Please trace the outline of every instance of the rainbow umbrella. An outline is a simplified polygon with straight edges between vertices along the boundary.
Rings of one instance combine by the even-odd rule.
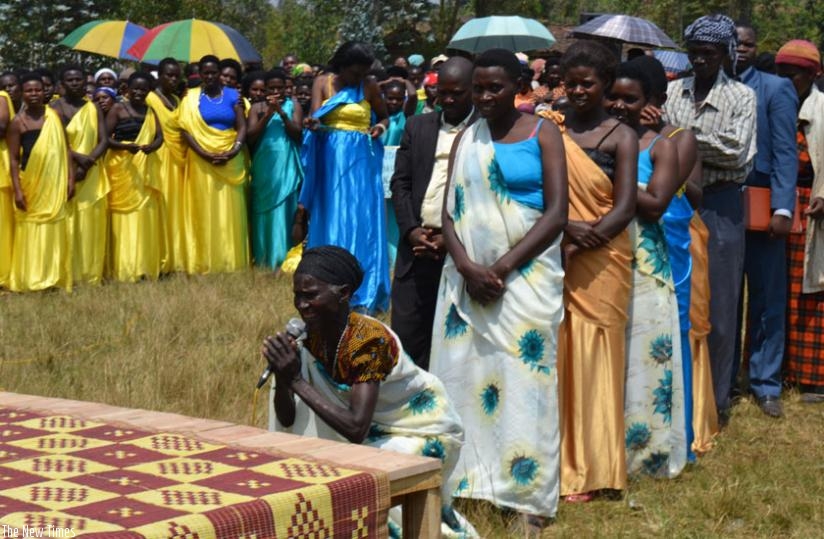
[[[135,56],[129,54],[127,50],[142,36],[147,32],[146,28],[128,21],[120,20],[96,20],[84,24],[73,31],[57,44],[76,50],[98,54],[116,58],[130,60],[138,60]]]
[[[145,62],[156,62],[170,56],[180,61],[195,62],[205,55],[212,54],[222,59],[233,58],[241,62],[261,62],[261,57],[249,41],[233,28],[223,24],[195,19],[188,19],[160,25],[150,30],[129,49],[128,53]]]

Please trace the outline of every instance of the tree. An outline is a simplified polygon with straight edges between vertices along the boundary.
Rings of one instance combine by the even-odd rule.
[[[59,1],[41,0],[4,0],[0,5],[0,60],[5,68],[16,68],[53,66],[71,59],[75,60],[76,54],[65,48],[60,47],[56,44],[74,29],[89,21],[99,17],[104,10],[107,3],[101,0],[63,0]]]
[[[380,12],[375,0],[348,0],[344,6],[344,17],[339,29],[340,42],[353,41],[365,42],[371,46],[376,57],[383,60],[387,53],[383,38],[383,29],[380,23]]]

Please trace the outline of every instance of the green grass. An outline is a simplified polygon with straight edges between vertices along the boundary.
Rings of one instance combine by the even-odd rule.
[[[250,424],[254,384],[264,365],[258,350],[264,336],[281,328],[295,313],[291,303],[290,281],[259,270],[240,274],[197,277],[174,276],[155,283],[109,284],[98,288],[78,287],[72,295],[56,292],[25,295],[0,294],[0,390],[103,402],[115,405],[150,409]],[[747,400],[735,408],[730,427],[718,437],[715,449],[674,480],[633,479],[623,501],[597,501],[587,504],[561,504],[557,520],[543,532],[545,537],[824,537],[824,406],[801,404],[797,394],[789,393],[784,400],[786,417],[780,421],[765,417],[753,402]],[[484,537],[514,536],[514,517],[485,503],[461,501],[459,505]],[[266,427],[265,397],[258,404],[256,426]]]

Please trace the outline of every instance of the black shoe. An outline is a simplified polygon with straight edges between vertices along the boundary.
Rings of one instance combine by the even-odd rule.
[[[725,429],[729,424],[731,416],[731,409],[729,408],[717,409],[717,416],[719,429]]]
[[[766,396],[758,398],[758,404],[764,414],[775,418],[779,418],[783,416],[783,408],[781,402],[780,397],[770,396]]]

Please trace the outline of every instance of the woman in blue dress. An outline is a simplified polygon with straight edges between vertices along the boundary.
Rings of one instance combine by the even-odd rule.
[[[302,110],[294,98],[287,98],[284,93],[286,74],[282,69],[277,68],[265,74],[263,78],[266,90],[265,100],[252,104],[247,117],[247,137],[255,149],[251,167],[250,218],[252,255],[256,265],[277,269],[283,262],[290,247],[290,225],[297,206],[298,189],[303,178],[299,152],[302,135]]]
[[[348,42],[340,46],[330,61],[331,72],[317,77],[313,83],[312,113],[305,123],[309,131],[305,137],[302,155],[305,177],[299,200],[308,215],[307,248],[322,245],[337,245],[353,253],[365,271],[363,283],[353,295],[352,304],[354,308],[372,312],[387,309],[390,288],[385,208],[381,175],[384,147],[377,138],[386,131],[388,122],[386,107],[376,82],[365,79],[375,58],[364,43]]]

